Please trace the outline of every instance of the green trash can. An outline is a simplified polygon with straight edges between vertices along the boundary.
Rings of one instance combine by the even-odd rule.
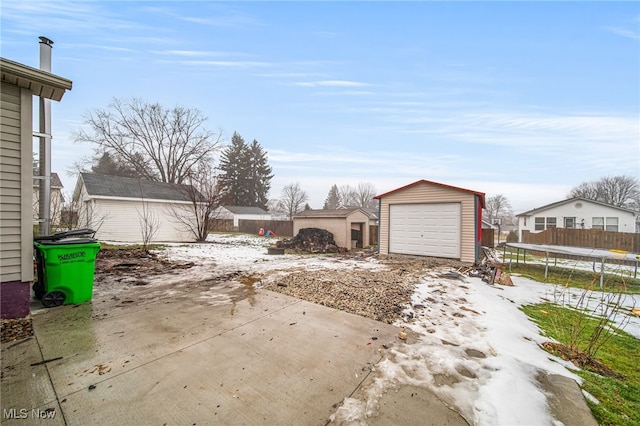
[[[38,276],[40,295],[36,290],[36,297],[41,296],[42,304],[46,307],[53,307],[65,304],[79,304],[92,299],[95,265],[96,257],[100,249],[100,243],[92,238],[63,238],[65,239],[34,241],[38,266]]]

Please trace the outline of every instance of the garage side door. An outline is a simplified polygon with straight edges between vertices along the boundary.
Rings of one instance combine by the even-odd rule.
[[[393,253],[451,258],[459,259],[461,246],[461,203],[438,203],[436,204],[399,204],[390,206],[389,252]]]

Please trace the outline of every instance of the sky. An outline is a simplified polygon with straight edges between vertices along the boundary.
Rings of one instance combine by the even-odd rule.
[[[83,118],[91,111],[107,108],[112,101],[136,98],[170,107],[178,106],[197,109],[207,118],[206,127],[229,141],[235,131],[248,142],[257,140],[267,153],[274,174],[269,198],[280,198],[282,187],[296,182],[308,194],[310,207],[321,209],[332,185],[374,184],[378,195],[423,179],[508,198],[515,214],[566,198],[572,187],[607,176],[629,175],[640,179],[640,2],[470,2],[354,2],[82,1],[78,2],[3,0],[0,6],[0,56],[39,68],[39,35],[53,40],[52,72],[73,81],[73,89],[52,106],[52,171],[59,173],[67,193],[72,192],[76,178],[68,173],[73,164],[92,153],[92,146],[74,142],[74,133],[83,127]]]

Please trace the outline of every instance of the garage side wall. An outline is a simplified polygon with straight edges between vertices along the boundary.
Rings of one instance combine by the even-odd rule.
[[[347,222],[344,217],[340,218],[324,218],[311,217],[307,218],[294,218],[293,225],[293,232],[295,237],[301,229],[308,228],[317,228],[326,230],[332,233],[337,246],[346,248],[350,248],[350,227],[347,229]],[[347,240],[347,231],[349,234],[349,240]]]
[[[379,251],[381,255],[389,255],[390,205],[396,204],[454,203],[461,203],[461,236],[460,261],[475,263],[475,234],[476,220],[474,194],[429,184],[423,183],[390,194],[380,199],[380,213],[379,230],[380,234]]]
[[[94,199],[91,210],[93,229],[97,230],[96,238],[103,241],[115,241],[140,243],[143,239],[142,232],[143,227],[141,215],[143,215],[142,202],[133,200],[122,200]],[[170,205],[166,202],[145,201],[147,214],[157,223],[157,232],[151,242],[193,242],[196,238],[183,227],[171,212]],[[193,214],[189,206],[180,211],[185,216]]]

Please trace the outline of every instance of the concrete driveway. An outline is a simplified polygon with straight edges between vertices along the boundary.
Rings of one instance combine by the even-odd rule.
[[[47,424],[89,425],[124,424],[190,425],[205,424],[277,424],[326,425],[342,401],[371,384],[375,376],[375,366],[393,345],[404,345],[397,327],[253,287],[219,284],[214,289],[220,303],[211,303],[187,291],[173,293],[170,297],[150,298],[144,303],[118,299],[95,298],[92,303],[41,310],[33,315],[35,337],[19,342],[2,344],[2,424],[40,424],[47,417]],[[389,392],[381,398],[375,424],[467,424],[462,417],[423,388],[412,392],[407,388],[398,393]]]

